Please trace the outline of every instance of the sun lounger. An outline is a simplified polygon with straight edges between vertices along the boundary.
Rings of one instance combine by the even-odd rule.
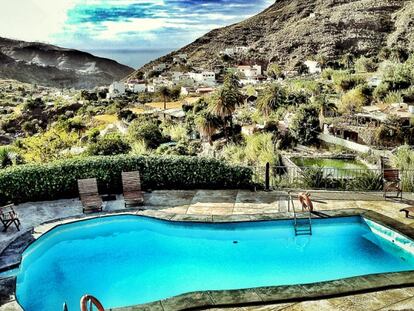
[[[102,204],[103,206],[102,198],[99,196],[97,182],[96,178],[90,178],[88,179],[82,179],[78,180],[79,197],[82,203],[83,208],[83,212],[95,212],[102,211]]]
[[[143,191],[142,193],[140,175],[138,171],[132,171],[130,172],[122,172],[122,178],[123,194],[125,202],[125,206],[134,206],[143,204],[144,202]]]

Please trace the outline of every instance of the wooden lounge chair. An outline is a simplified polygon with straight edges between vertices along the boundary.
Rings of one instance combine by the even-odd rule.
[[[411,207],[407,207],[400,210],[401,212],[405,212],[405,217],[408,218],[414,218],[414,216],[412,215],[410,215],[410,213],[414,214],[414,206],[409,206]]]
[[[18,231],[20,231],[20,226],[21,224],[17,214],[14,209],[14,204],[9,204],[0,208],[0,220],[3,225],[3,232],[6,232],[9,227],[13,224],[15,225]]]
[[[398,169],[384,169],[383,174],[383,182],[384,198],[398,198],[402,199],[402,190],[401,183],[400,174]],[[391,192],[395,192],[397,196],[390,196],[386,194]]]
[[[138,171],[134,171],[130,172],[122,172],[122,176],[123,194],[125,202],[125,206],[134,206],[143,204],[144,202],[143,192],[141,188],[141,184],[140,175]]]
[[[103,206],[102,198],[99,196],[97,182],[96,178],[91,178],[87,179],[82,179],[78,180],[78,184],[79,196],[82,203],[83,208],[83,212],[95,212],[102,211],[102,204]]]

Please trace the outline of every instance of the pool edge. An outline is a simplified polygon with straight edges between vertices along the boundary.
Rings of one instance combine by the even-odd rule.
[[[308,284],[251,288],[247,289],[207,291],[199,291],[187,293],[154,302],[132,306],[108,309],[115,311],[158,310],[186,310],[216,307],[223,307],[257,305],[281,302],[291,302],[333,297],[393,288],[414,286],[414,271],[374,274]],[[60,226],[70,223],[79,222],[94,218],[108,217],[119,215],[132,215],[174,222],[197,222],[220,223],[251,222],[293,219],[289,213],[256,214],[248,215],[189,215],[171,214],[155,210],[146,210],[142,211],[132,210],[126,211],[119,211],[97,214],[63,218],[46,222],[35,228],[27,231],[9,244],[0,255],[0,259],[10,246],[30,231],[34,239],[21,250],[19,260],[8,267],[2,267],[1,271],[14,268],[20,264],[21,254],[34,242],[46,233]],[[359,208],[323,211],[326,217],[342,217],[359,216],[368,219],[386,227],[414,241],[414,229],[400,222],[389,217],[373,211]],[[0,279],[0,287],[6,281],[13,286],[8,286],[9,294],[14,296],[14,301],[18,304],[15,294],[16,288],[16,276]],[[0,301],[0,306],[4,303],[13,302],[9,301]],[[20,308],[14,310],[24,310]]]

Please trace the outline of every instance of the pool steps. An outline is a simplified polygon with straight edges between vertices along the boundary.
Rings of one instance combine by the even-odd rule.
[[[298,213],[296,212],[294,202],[292,197],[293,196],[289,194],[288,207],[288,212],[292,206],[294,220],[294,224],[295,236],[302,235],[312,235],[311,210],[306,211],[308,212],[302,211],[304,212]],[[305,217],[297,218],[298,214],[305,216]]]

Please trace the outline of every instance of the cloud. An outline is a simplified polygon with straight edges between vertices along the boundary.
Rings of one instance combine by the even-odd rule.
[[[79,1],[73,0],[23,0],[18,1],[14,0],[7,0],[1,5],[0,16],[0,36],[31,41],[50,41],[52,35],[62,30],[66,20],[68,10],[74,6]]]
[[[271,4],[275,0],[19,0],[7,0],[7,4],[3,4],[0,13],[0,35],[28,40],[52,41],[53,43],[80,48],[106,48],[110,46],[121,48],[143,47],[152,48],[175,48],[190,42],[211,29],[237,22],[260,11]]]

